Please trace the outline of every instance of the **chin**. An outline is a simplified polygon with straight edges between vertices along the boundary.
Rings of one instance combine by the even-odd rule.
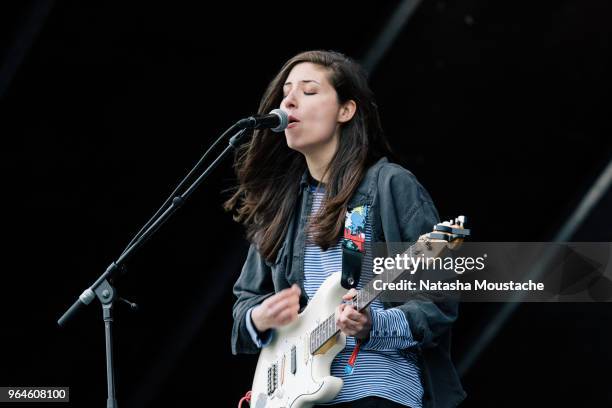
[[[308,145],[307,143],[306,145],[300,141],[298,136],[296,135],[289,135],[285,132],[287,146],[290,148],[299,152],[303,152],[303,151]]]
[[[304,135],[304,133],[296,133],[286,130],[285,129],[286,142],[288,147],[301,153],[306,154],[315,150],[319,149],[325,145],[325,140],[321,140],[311,135]]]

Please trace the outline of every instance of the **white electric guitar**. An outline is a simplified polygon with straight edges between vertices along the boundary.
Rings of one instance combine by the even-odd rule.
[[[335,356],[345,348],[346,336],[337,329],[335,323],[335,310],[348,290],[341,286],[341,272],[335,272],[327,278],[304,310],[298,316],[297,320],[290,324],[277,329],[273,341],[261,351],[257,365],[251,392],[251,408],[305,408],[333,400],[343,387],[343,380],[330,375],[330,367]],[[454,220],[436,224],[432,232],[421,236],[405,253],[412,257],[422,254],[429,258],[436,258],[447,247],[454,250],[471,231],[464,228],[465,218],[461,216]],[[378,275],[358,292],[352,303],[360,311],[364,309],[383,292],[374,289],[373,281],[381,279],[382,275]],[[405,270],[386,271],[385,282],[393,282],[400,279]]]

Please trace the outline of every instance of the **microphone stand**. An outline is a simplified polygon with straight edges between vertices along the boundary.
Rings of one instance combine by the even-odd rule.
[[[172,194],[171,203],[161,214],[156,213],[147,225],[143,227],[125,251],[113,262],[107,268],[93,284],[85,290],[73,304],[61,317],[57,323],[62,328],[80,310],[97,298],[99,299],[102,306],[105,326],[106,359],[108,396],[107,401],[107,408],[117,408],[117,401],[115,395],[115,388],[112,327],[113,319],[113,308],[115,300],[123,301],[134,309],[138,306],[119,297],[116,290],[111,284],[118,271],[125,273],[125,264],[128,259],[151,238],[156,231],[184,204],[187,199],[229,153],[232,149],[236,149],[247,132],[247,127],[253,127],[245,124],[243,120],[235,124],[223,133],[205,154],[183,181]],[[229,134],[239,130],[229,141],[228,145],[219,155],[191,185],[183,194],[173,195],[196,169],[214,146]],[[160,211],[166,206],[169,200],[161,206]]]

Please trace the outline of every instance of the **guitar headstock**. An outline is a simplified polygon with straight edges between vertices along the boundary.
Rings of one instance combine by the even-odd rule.
[[[433,231],[429,233],[422,235],[419,239],[420,242],[438,243],[442,243],[451,250],[455,249],[462,243],[464,239],[470,235],[470,229],[465,228],[466,222],[466,216],[461,215],[454,219],[455,220],[444,221],[433,226]]]

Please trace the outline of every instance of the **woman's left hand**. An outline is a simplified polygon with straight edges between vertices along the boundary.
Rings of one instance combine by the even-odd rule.
[[[339,305],[336,311],[336,325],[346,336],[353,336],[358,339],[364,340],[368,337],[372,326],[372,320],[369,306],[361,312],[357,311],[352,305],[344,304]],[[350,300],[354,298],[357,293],[356,289],[351,289],[343,296],[343,300]]]

